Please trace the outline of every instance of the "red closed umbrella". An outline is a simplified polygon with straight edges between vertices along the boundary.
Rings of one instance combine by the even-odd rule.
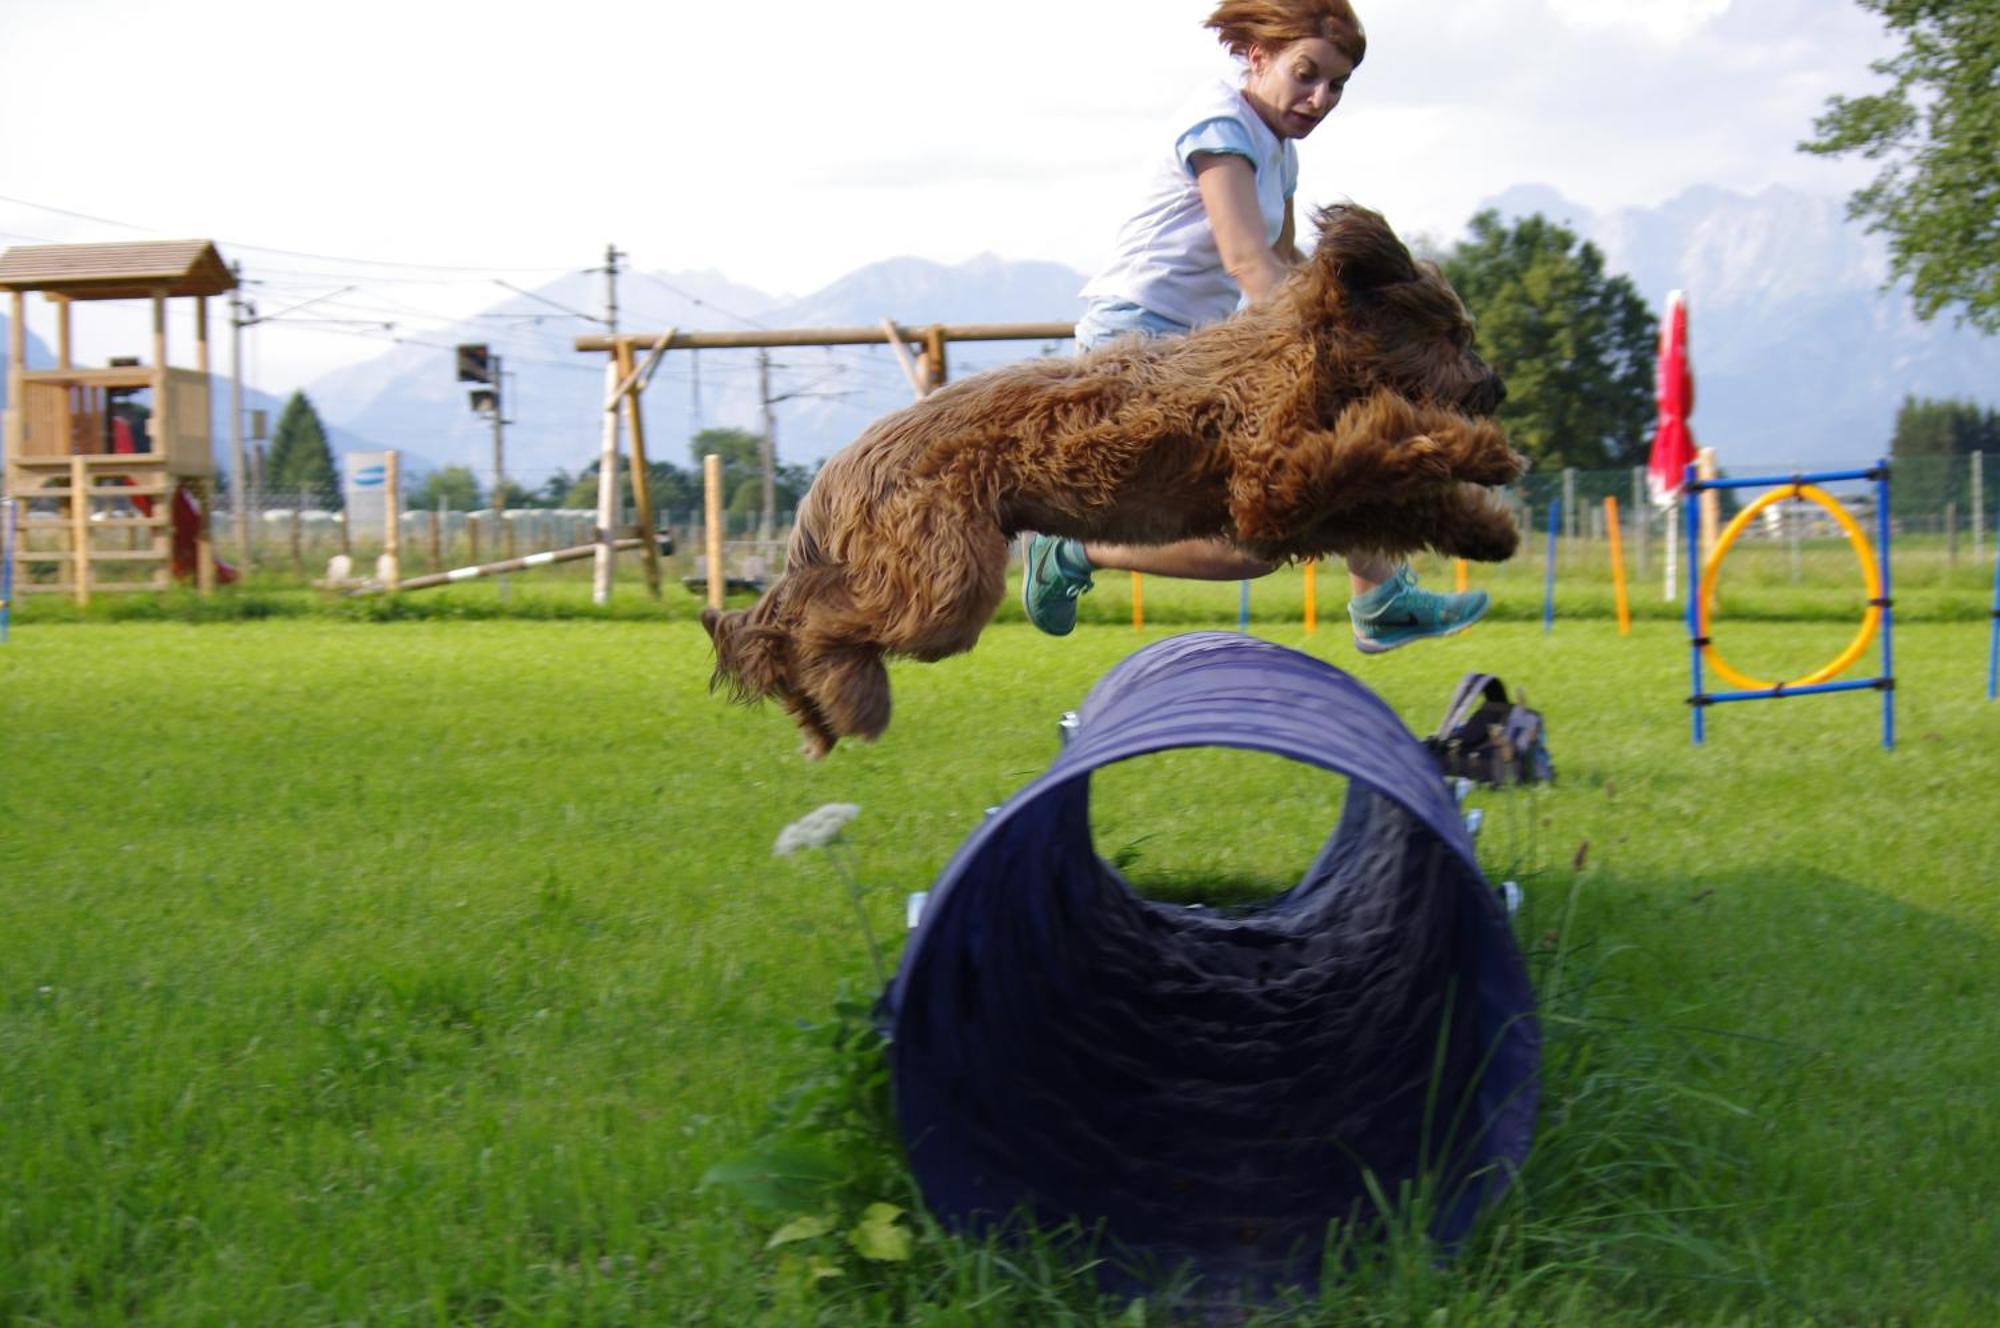
[[[1694,388],[1687,343],[1687,310],[1684,292],[1677,290],[1669,293],[1667,313],[1662,321],[1656,370],[1657,422],[1648,464],[1648,488],[1655,504],[1663,505],[1675,501],[1684,486],[1686,467],[1695,461],[1695,445],[1688,421],[1694,406]]]

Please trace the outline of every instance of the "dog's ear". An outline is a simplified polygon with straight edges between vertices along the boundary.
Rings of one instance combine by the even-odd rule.
[[[1322,209],[1316,217],[1319,239],[1313,262],[1325,265],[1333,278],[1344,290],[1366,291],[1417,279],[1418,273],[1411,254],[1378,213],[1353,205],[1337,205]]]

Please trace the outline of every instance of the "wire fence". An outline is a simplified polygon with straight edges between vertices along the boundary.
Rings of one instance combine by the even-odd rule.
[[[1557,567],[1603,559],[1614,498],[1624,560],[1636,575],[1664,556],[1672,514],[1648,500],[1643,468],[1607,470],[1548,470],[1532,472],[1505,492],[1524,537],[1519,561],[1541,564],[1552,504],[1558,521]],[[386,546],[381,520],[350,519],[337,490],[249,493],[240,515],[233,495],[224,492],[215,500],[211,526],[216,554],[228,562],[245,562],[262,575],[312,580],[323,576],[336,554],[366,566]],[[1992,559],[2000,511],[2000,476],[1989,475],[1983,453],[1896,462],[1892,469],[1891,534],[1951,569]],[[597,538],[596,513],[582,508],[471,509],[440,505],[402,510],[397,542],[404,575],[437,572],[591,543]],[[1738,541],[1746,550],[1763,546],[1784,552],[1775,561],[1752,555],[1745,565],[1770,566],[1795,579],[1814,547],[1842,544],[1840,531],[1826,512],[1810,503],[1788,502],[1773,505]],[[773,530],[761,531],[757,512],[736,512],[724,516],[724,575],[747,586],[766,582],[781,571],[792,514],[782,511]],[[704,513],[698,508],[658,511],[654,527],[673,541],[667,574],[682,580],[706,577]],[[1827,485],[1871,533],[1875,529],[1872,485]],[[1755,491],[1723,490],[1717,495],[1725,521],[1755,496]],[[631,534],[639,520],[629,505],[619,516],[619,534]],[[31,509],[59,513],[59,498],[32,500]],[[68,538],[44,522],[39,540]],[[117,518],[116,504],[94,515]]]

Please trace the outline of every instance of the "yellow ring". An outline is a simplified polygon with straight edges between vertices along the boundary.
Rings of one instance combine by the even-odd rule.
[[[1781,683],[1752,678],[1731,667],[1711,642],[1702,648],[1715,672],[1739,688],[1754,690],[1808,686],[1831,680],[1852,665],[1873,639],[1880,626],[1882,597],[1880,572],[1867,537],[1849,513],[1825,491],[1811,484],[1793,483],[1768,492],[1738,513],[1722,532],[1702,571],[1698,601],[1698,636],[1708,638],[1715,583],[1723,559],[1744,528],[1764,508],[1788,498],[1807,498],[1828,512],[1843,529],[1860,562],[1870,602],[1857,635],[1832,662],[1807,675]]]

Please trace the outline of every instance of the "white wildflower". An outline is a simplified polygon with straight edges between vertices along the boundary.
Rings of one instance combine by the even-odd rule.
[[[835,841],[846,824],[858,815],[860,808],[857,804],[831,803],[820,806],[782,829],[773,847],[774,856],[789,856],[800,848],[823,848]]]

